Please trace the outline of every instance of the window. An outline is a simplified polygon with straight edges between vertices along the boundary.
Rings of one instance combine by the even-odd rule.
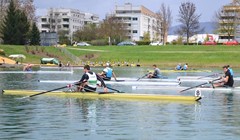
[[[132,19],[134,20],[132,21],[137,21],[139,19],[136,17]]]
[[[133,30],[133,33],[138,33],[138,31],[137,30]]]
[[[47,19],[46,18],[42,18],[42,22],[47,22]]]

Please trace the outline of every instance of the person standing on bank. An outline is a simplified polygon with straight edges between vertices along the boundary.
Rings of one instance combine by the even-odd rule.
[[[79,84],[75,84],[78,85],[78,91],[80,91],[84,90],[86,92],[95,92],[97,87],[97,81],[100,81],[101,82],[101,86],[105,87],[104,88],[104,92],[108,92],[108,90],[106,86],[106,85],[101,77],[94,73],[95,72],[90,71],[90,67],[89,65],[85,65],[83,71],[84,71],[84,75],[83,73],[81,80],[80,79]]]
[[[101,73],[98,73],[98,74],[103,80],[110,81],[113,76],[115,80],[116,82],[117,80],[115,73],[114,73],[112,68],[108,67],[111,65],[108,63],[106,63],[106,66]]]
[[[233,87],[234,82],[233,77],[231,74],[229,68],[228,70],[228,66],[223,66],[223,70],[225,74],[226,75],[222,77],[220,82],[219,82],[215,84],[213,84],[213,87]]]

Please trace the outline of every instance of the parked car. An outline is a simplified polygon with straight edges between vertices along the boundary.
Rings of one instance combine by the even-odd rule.
[[[134,42],[128,41],[124,41],[117,44],[119,46],[133,46],[138,45]]]
[[[214,45],[218,44],[214,41],[207,41],[202,44],[204,45]]]
[[[148,44],[154,46],[163,45],[163,43],[159,41],[155,41],[157,42],[150,42],[152,43]]]
[[[85,42],[81,42],[77,43],[77,46],[91,46],[91,45]]]
[[[239,42],[235,40],[231,40],[231,41],[224,42],[223,45],[238,45],[239,43]]]

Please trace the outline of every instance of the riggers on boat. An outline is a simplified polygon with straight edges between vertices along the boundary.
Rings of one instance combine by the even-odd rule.
[[[49,92],[44,94],[44,95],[59,96],[69,97],[86,98],[97,98],[116,99],[137,100],[149,100],[153,101],[153,100],[157,101],[159,100],[178,101],[199,101],[201,98],[201,96],[192,96],[174,95],[169,95],[151,94],[145,94],[127,93],[115,93],[109,92],[111,93],[97,92],[69,92],[59,91],[55,91],[53,92]],[[18,95],[22,96],[26,95],[30,96],[36,94],[37,94],[42,91],[36,90],[3,90],[3,95]]]

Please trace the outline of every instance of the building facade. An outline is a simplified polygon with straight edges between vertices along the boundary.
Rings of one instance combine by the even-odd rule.
[[[229,40],[236,40],[240,42],[240,5],[237,1],[233,0],[233,2],[227,5],[223,6],[222,10],[219,17],[219,26],[218,30],[219,36],[219,42],[221,43],[225,42]]]
[[[99,18],[97,15],[89,13],[80,12],[80,11],[75,9],[55,8],[50,8],[48,11],[46,16],[42,16],[38,18],[38,27],[40,32],[55,32],[64,31],[68,32],[68,35],[71,40],[74,32],[83,28],[84,26],[85,25],[90,23],[97,24],[99,23]]]
[[[129,35],[128,34],[128,39],[134,41],[138,41],[143,40],[144,36],[144,34],[148,33],[151,41],[156,40],[160,40],[157,38],[161,38],[157,35],[156,29],[155,31],[155,26],[158,21],[157,19],[157,15],[156,14],[145,7],[143,6],[134,6],[130,3],[126,3],[125,5],[121,6],[116,5],[115,11],[113,15],[115,16],[117,20],[121,20],[123,22],[127,24],[127,28]]]

